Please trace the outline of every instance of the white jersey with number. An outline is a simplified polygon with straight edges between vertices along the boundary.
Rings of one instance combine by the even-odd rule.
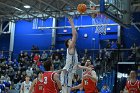
[[[65,69],[70,72],[71,72],[71,71],[75,73],[76,70],[73,70],[73,67],[78,64],[78,55],[76,50],[75,48],[74,54],[70,54],[67,48],[66,62],[66,63],[63,69]]]
[[[73,55],[70,54],[68,49],[67,48],[66,62],[66,63],[63,69],[65,69],[69,72],[67,73],[66,73],[62,71],[61,74],[61,84],[63,85],[62,88],[62,93],[70,93],[70,88],[72,85],[72,78],[74,74],[75,72],[76,74],[76,66],[78,63],[78,55],[76,49],[75,50]]]
[[[29,93],[29,90],[31,86],[32,82],[30,80],[28,84],[24,81],[23,84],[23,93]]]

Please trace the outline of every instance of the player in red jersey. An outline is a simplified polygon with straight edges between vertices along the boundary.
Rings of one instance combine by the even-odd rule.
[[[43,81],[42,77],[43,73],[42,71],[38,71],[38,75],[37,73],[38,77],[35,79],[34,80],[30,88],[29,93],[43,93]]]
[[[43,93],[59,93],[59,90],[63,89],[62,88],[61,83],[59,79],[59,75],[53,71],[54,67],[53,69],[53,65],[51,61],[49,60],[45,62],[44,63],[44,67],[46,70],[46,72],[44,72],[43,76],[44,88]]]
[[[91,62],[90,60],[87,60],[84,68],[84,66],[81,66],[78,68],[85,69],[87,70],[83,73],[82,83],[77,86],[71,88],[71,90],[79,89],[83,88],[85,91],[85,93],[98,93],[97,86],[98,77],[97,77],[96,73],[93,69],[93,65],[92,67]]]
[[[140,93],[140,81],[136,79],[137,76],[135,71],[131,71],[130,73],[130,77],[126,84],[125,89],[125,93]]]

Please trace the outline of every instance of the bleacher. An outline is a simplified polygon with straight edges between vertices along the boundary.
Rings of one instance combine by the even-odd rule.
[[[99,80],[98,85],[98,89],[101,90],[101,89],[105,84],[108,85],[110,90],[113,91],[114,84],[115,82],[115,71],[111,71],[111,72],[104,73],[103,77]]]
[[[100,91],[104,84],[108,85],[109,88],[112,92],[113,93],[113,91],[115,87],[114,82],[115,84],[115,70],[111,68],[113,64],[119,61],[117,60],[122,61],[126,61],[126,63],[129,59],[127,58],[132,54],[128,54],[131,53],[131,50],[122,50],[119,54],[117,48],[115,51],[115,49],[113,50],[106,50],[110,52],[110,54],[113,52],[115,52],[115,57],[114,54],[112,58],[111,56],[109,57],[108,58],[110,58],[109,61],[108,61],[107,57],[104,57],[100,58],[100,60],[99,60],[101,64],[100,63],[102,69],[98,69],[101,70],[99,74],[97,73],[99,77],[98,86],[99,91]],[[89,58],[93,61],[95,61],[94,58],[96,58],[97,55],[101,55],[99,51],[98,53],[99,50],[95,49],[97,50],[87,50],[87,57],[84,58]],[[19,55],[17,54],[16,54],[9,52],[10,53],[6,52],[4,53],[3,51],[3,55],[6,56],[3,58],[7,59],[8,57],[12,57],[10,58],[14,59],[13,56],[14,55]],[[11,86],[13,87],[11,88],[15,90],[10,90],[10,93],[17,93],[14,91],[18,91],[20,89],[18,88],[17,90],[15,86]],[[47,51],[49,58],[51,58],[51,56],[49,55],[53,54],[53,51],[49,52],[51,51]],[[84,55],[84,52],[82,52],[82,54],[79,53],[80,59],[79,57],[80,62],[82,58],[83,59],[81,55],[85,56]],[[60,51],[58,52],[63,53],[63,59],[62,59],[64,62],[65,58],[64,51]],[[43,71],[44,71],[43,65],[40,65],[39,68],[40,69]],[[32,53],[30,52],[32,51],[28,51],[29,52],[28,54]],[[111,59],[115,59],[115,61],[113,60]],[[41,56],[42,51],[40,54]],[[129,56],[124,55],[126,54]],[[140,72],[140,70],[137,71]],[[106,63],[109,62],[111,63]],[[102,51],[104,51],[103,49]],[[135,59],[134,57],[133,59]],[[116,58],[113,58],[114,57]],[[96,65],[95,66],[96,68]],[[15,92],[12,92],[13,91]]]

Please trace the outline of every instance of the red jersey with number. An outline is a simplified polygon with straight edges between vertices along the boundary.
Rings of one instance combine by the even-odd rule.
[[[42,82],[37,79],[37,81],[34,87],[34,93],[43,93],[43,80]]]
[[[140,93],[140,81],[138,80],[136,80],[133,84],[131,81],[127,81],[126,86],[127,91],[128,89],[128,93]]]
[[[83,79],[82,83],[83,85],[83,87],[85,91],[85,93],[98,93],[97,87],[97,83],[93,81],[89,78],[85,78],[87,79]],[[91,75],[91,71],[86,71],[83,75],[87,74]]]
[[[53,72],[51,72],[47,71],[49,72],[44,72],[43,76],[44,88],[43,93],[58,93],[59,91],[58,92],[58,87],[56,83],[53,79],[53,77],[55,73]]]

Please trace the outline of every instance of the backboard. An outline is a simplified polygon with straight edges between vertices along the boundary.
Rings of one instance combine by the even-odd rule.
[[[103,13],[111,19],[116,22],[125,27],[127,27],[131,25],[131,0],[100,0],[100,12]]]

